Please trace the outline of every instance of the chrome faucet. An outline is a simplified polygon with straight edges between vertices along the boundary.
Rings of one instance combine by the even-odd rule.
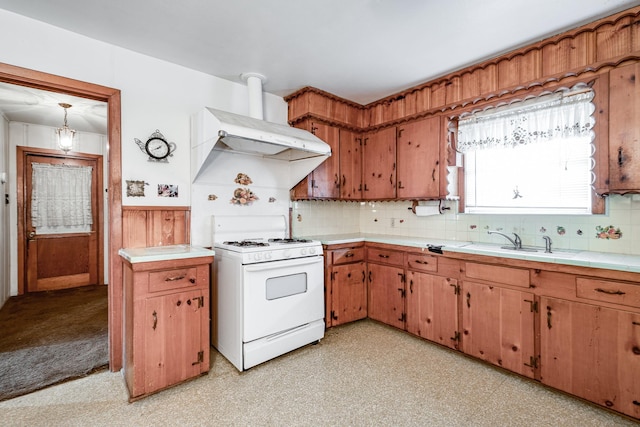
[[[550,237],[546,235],[545,235],[543,236],[542,236],[545,241],[545,253],[552,253],[551,247],[552,241]]]
[[[498,231],[492,230],[488,230],[488,234],[496,234],[500,235],[504,237],[513,245],[513,249],[518,250],[522,249],[522,244],[520,236],[518,234],[514,233],[515,239],[513,239],[506,234],[503,233]]]

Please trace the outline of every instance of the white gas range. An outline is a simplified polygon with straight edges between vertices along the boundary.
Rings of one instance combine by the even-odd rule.
[[[287,224],[286,217],[278,215],[264,216],[214,216],[213,221],[213,238],[215,251],[214,274],[212,289],[212,345],[232,363],[238,370],[242,371],[310,343],[318,342],[324,335],[324,266],[321,243],[317,241],[286,238]]]

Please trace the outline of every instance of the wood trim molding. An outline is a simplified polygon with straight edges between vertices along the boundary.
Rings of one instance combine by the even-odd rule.
[[[109,363],[111,371],[119,371],[122,367],[123,336],[122,331],[123,305],[122,264],[119,260],[118,251],[122,246],[122,221],[121,150],[121,97],[120,90],[7,64],[0,63],[0,81],[13,84],[72,95],[107,102],[108,108],[109,175],[107,184],[109,199],[109,244],[109,325]]]

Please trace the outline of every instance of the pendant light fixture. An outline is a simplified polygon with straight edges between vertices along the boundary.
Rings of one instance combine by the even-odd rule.
[[[63,108],[64,108],[64,124],[62,128],[57,128],[56,132],[58,139],[58,145],[61,150],[68,152],[73,146],[73,141],[76,130],[70,129],[67,125],[67,109],[72,107],[72,104],[62,103],[57,104]]]

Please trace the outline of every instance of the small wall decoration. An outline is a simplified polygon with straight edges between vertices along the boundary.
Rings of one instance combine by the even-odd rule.
[[[217,200],[218,197],[214,194],[209,194],[207,198],[209,201],[213,201]]]
[[[161,197],[178,197],[178,185],[158,184],[158,196]]]
[[[562,226],[557,226],[557,233],[558,235],[562,235],[566,234],[566,229]]]
[[[234,190],[233,197],[230,201],[230,203],[238,205],[251,205],[255,201],[260,199],[248,188],[238,188]]]
[[[616,228],[610,224],[609,226],[596,226],[596,238],[603,239],[619,239],[623,236],[620,228]]]
[[[236,183],[242,185],[249,185],[253,183],[253,182],[249,176],[243,173],[238,173],[234,181]]]
[[[145,195],[144,189],[145,185],[150,185],[144,181],[138,180],[126,180],[126,189],[127,187],[126,193],[127,197],[144,197]]]
[[[276,198],[274,197],[269,197],[268,202],[270,203],[274,203],[276,202]]]
[[[172,157],[177,145],[172,142],[168,142],[162,133],[158,129],[155,132],[151,134],[149,138],[144,142],[136,138],[133,139],[142,152],[148,155],[148,161],[153,162],[159,162],[168,163],[168,157]]]

